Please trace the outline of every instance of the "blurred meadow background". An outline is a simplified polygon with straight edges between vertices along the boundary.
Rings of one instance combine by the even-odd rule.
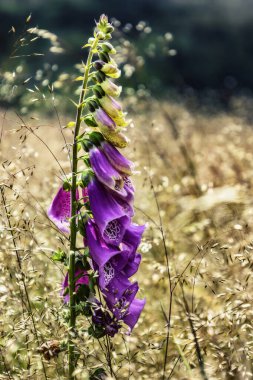
[[[79,84],[74,80],[82,71],[81,61],[86,59],[86,51],[81,48],[87,41],[100,14],[106,12],[116,28],[112,42],[118,51],[116,59],[122,69],[123,103],[133,121],[127,132],[133,144],[125,152],[136,164],[136,173],[133,179],[136,188],[135,221],[148,224],[140,249],[143,259],[138,275],[141,297],[146,297],[147,304],[137,326],[131,336],[121,335],[111,341],[112,363],[116,379],[171,379],[248,380],[253,376],[253,259],[253,110],[253,0],[131,0],[123,2],[112,0],[0,0],[0,142],[1,146],[0,301],[0,379],[66,379],[66,352],[50,356],[59,343],[67,338],[60,292],[64,269],[52,260],[53,251],[68,248],[68,241],[47,218],[46,212],[59,186],[62,167],[66,172],[71,171],[65,143],[71,143],[72,131],[66,125],[74,119]],[[77,340],[80,355],[77,379],[96,379],[91,375],[97,367],[107,368],[106,358],[100,351],[98,343],[87,334],[87,324],[83,320]]]

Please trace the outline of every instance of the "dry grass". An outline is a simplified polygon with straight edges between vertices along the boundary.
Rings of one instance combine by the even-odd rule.
[[[161,104],[150,100],[136,105],[136,97],[128,98],[128,107],[135,122],[135,129],[129,129],[132,144],[127,153],[137,164],[134,181],[136,188],[136,222],[149,222],[141,248],[143,260],[138,276],[141,288],[140,295],[147,297],[147,305],[132,336],[121,335],[111,342],[112,362],[117,379],[161,379],[164,365],[169,304],[172,295],[171,321],[165,379],[203,379],[203,366],[208,379],[250,379],[253,373],[252,358],[253,343],[252,316],[252,303],[253,199],[252,194],[253,174],[253,128],[241,118],[221,113],[213,116],[188,111],[186,107],[168,103]],[[22,121],[13,111],[2,112],[0,124],[3,128],[1,159],[1,187],[2,191],[0,272],[0,331],[0,379],[45,379],[38,345],[52,340],[65,341],[67,328],[64,321],[64,311],[59,294],[64,269],[50,260],[51,252],[59,247],[68,247],[68,240],[57,231],[47,218],[45,212],[60,183],[61,167],[68,173],[69,165],[57,119],[46,120],[40,115],[31,115]],[[98,366],[106,366],[106,360],[98,345],[87,334],[87,322],[80,319],[78,343],[80,355],[77,379],[87,379],[89,370]],[[48,361],[43,359],[48,379],[66,379],[66,352]],[[34,134],[35,133],[48,145],[58,159],[58,164],[49,150]],[[170,281],[168,275],[165,250],[168,254]],[[69,141],[72,132],[64,130]],[[30,310],[25,290],[30,298]],[[66,124],[63,117],[60,124]]]

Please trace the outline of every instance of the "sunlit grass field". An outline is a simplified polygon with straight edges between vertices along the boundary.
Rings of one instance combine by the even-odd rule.
[[[133,180],[136,188],[135,222],[148,224],[140,249],[143,259],[138,275],[140,298],[146,297],[147,303],[143,313],[131,336],[122,333],[111,341],[112,363],[117,379],[162,379],[164,369],[166,379],[202,379],[201,368],[205,367],[208,379],[251,379],[253,371],[252,293],[253,211],[253,180],[253,130],[250,120],[237,113],[219,111],[211,113],[200,109],[193,110],[186,105],[152,99],[139,101],[134,94],[126,99],[126,106],[135,126],[127,129],[133,147],[124,151],[136,164]],[[47,118],[38,112],[22,116],[10,109],[1,109],[1,176],[0,327],[0,379],[45,379],[42,367],[43,360],[48,379],[66,379],[67,359],[64,343],[67,337],[67,327],[64,321],[64,310],[60,294],[64,268],[51,260],[52,253],[59,248],[68,250],[68,241],[47,218],[46,211],[60,184],[61,166],[67,174],[70,167],[61,130],[70,144],[72,131],[67,128],[61,129],[73,116],[60,114]],[[88,379],[89,373],[97,367],[107,368],[107,354],[103,338],[98,342],[89,337],[87,320],[80,319],[77,345],[80,356],[76,379]],[[62,352],[48,360],[45,353],[60,345]],[[30,301],[30,313],[26,293]]]

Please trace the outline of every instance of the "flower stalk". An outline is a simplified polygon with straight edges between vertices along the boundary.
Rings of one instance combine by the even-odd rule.
[[[86,95],[90,69],[94,50],[95,50],[99,39],[96,36],[90,49],[87,60],[79,101],[77,109],[72,150],[72,168],[71,175],[72,179],[71,184],[71,208],[70,231],[70,244],[69,267],[68,273],[69,275],[69,293],[70,315],[69,324],[68,347],[69,376],[69,380],[75,379],[73,373],[75,369],[75,349],[73,341],[74,331],[76,322],[75,301],[75,256],[76,248],[77,226],[76,220],[77,210],[77,203],[76,199],[77,183],[78,155],[78,145],[77,138],[79,134],[81,124],[82,112],[84,104],[85,95]]]

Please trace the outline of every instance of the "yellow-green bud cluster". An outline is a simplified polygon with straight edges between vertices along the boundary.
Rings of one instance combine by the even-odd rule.
[[[107,16],[102,15],[97,23],[94,36],[98,41],[96,51],[98,58],[93,64],[94,71],[92,77],[95,83],[92,87],[94,95],[93,97],[89,98],[88,107],[93,116],[84,118],[85,122],[90,126],[95,124],[106,140],[115,146],[123,148],[127,145],[127,139],[122,133],[122,129],[128,125],[121,105],[115,98],[119,97],[122,88],[116,85],[111,78],[119,78],[121,74],[117,64],[111,56],[117,53],[112,44],[105,40],[111,38],[113,27],[108,21]],[[89,43],[92,43],[93,39],[89,41]],[[91,117],[93,118],[93,122],[91,122]]]

